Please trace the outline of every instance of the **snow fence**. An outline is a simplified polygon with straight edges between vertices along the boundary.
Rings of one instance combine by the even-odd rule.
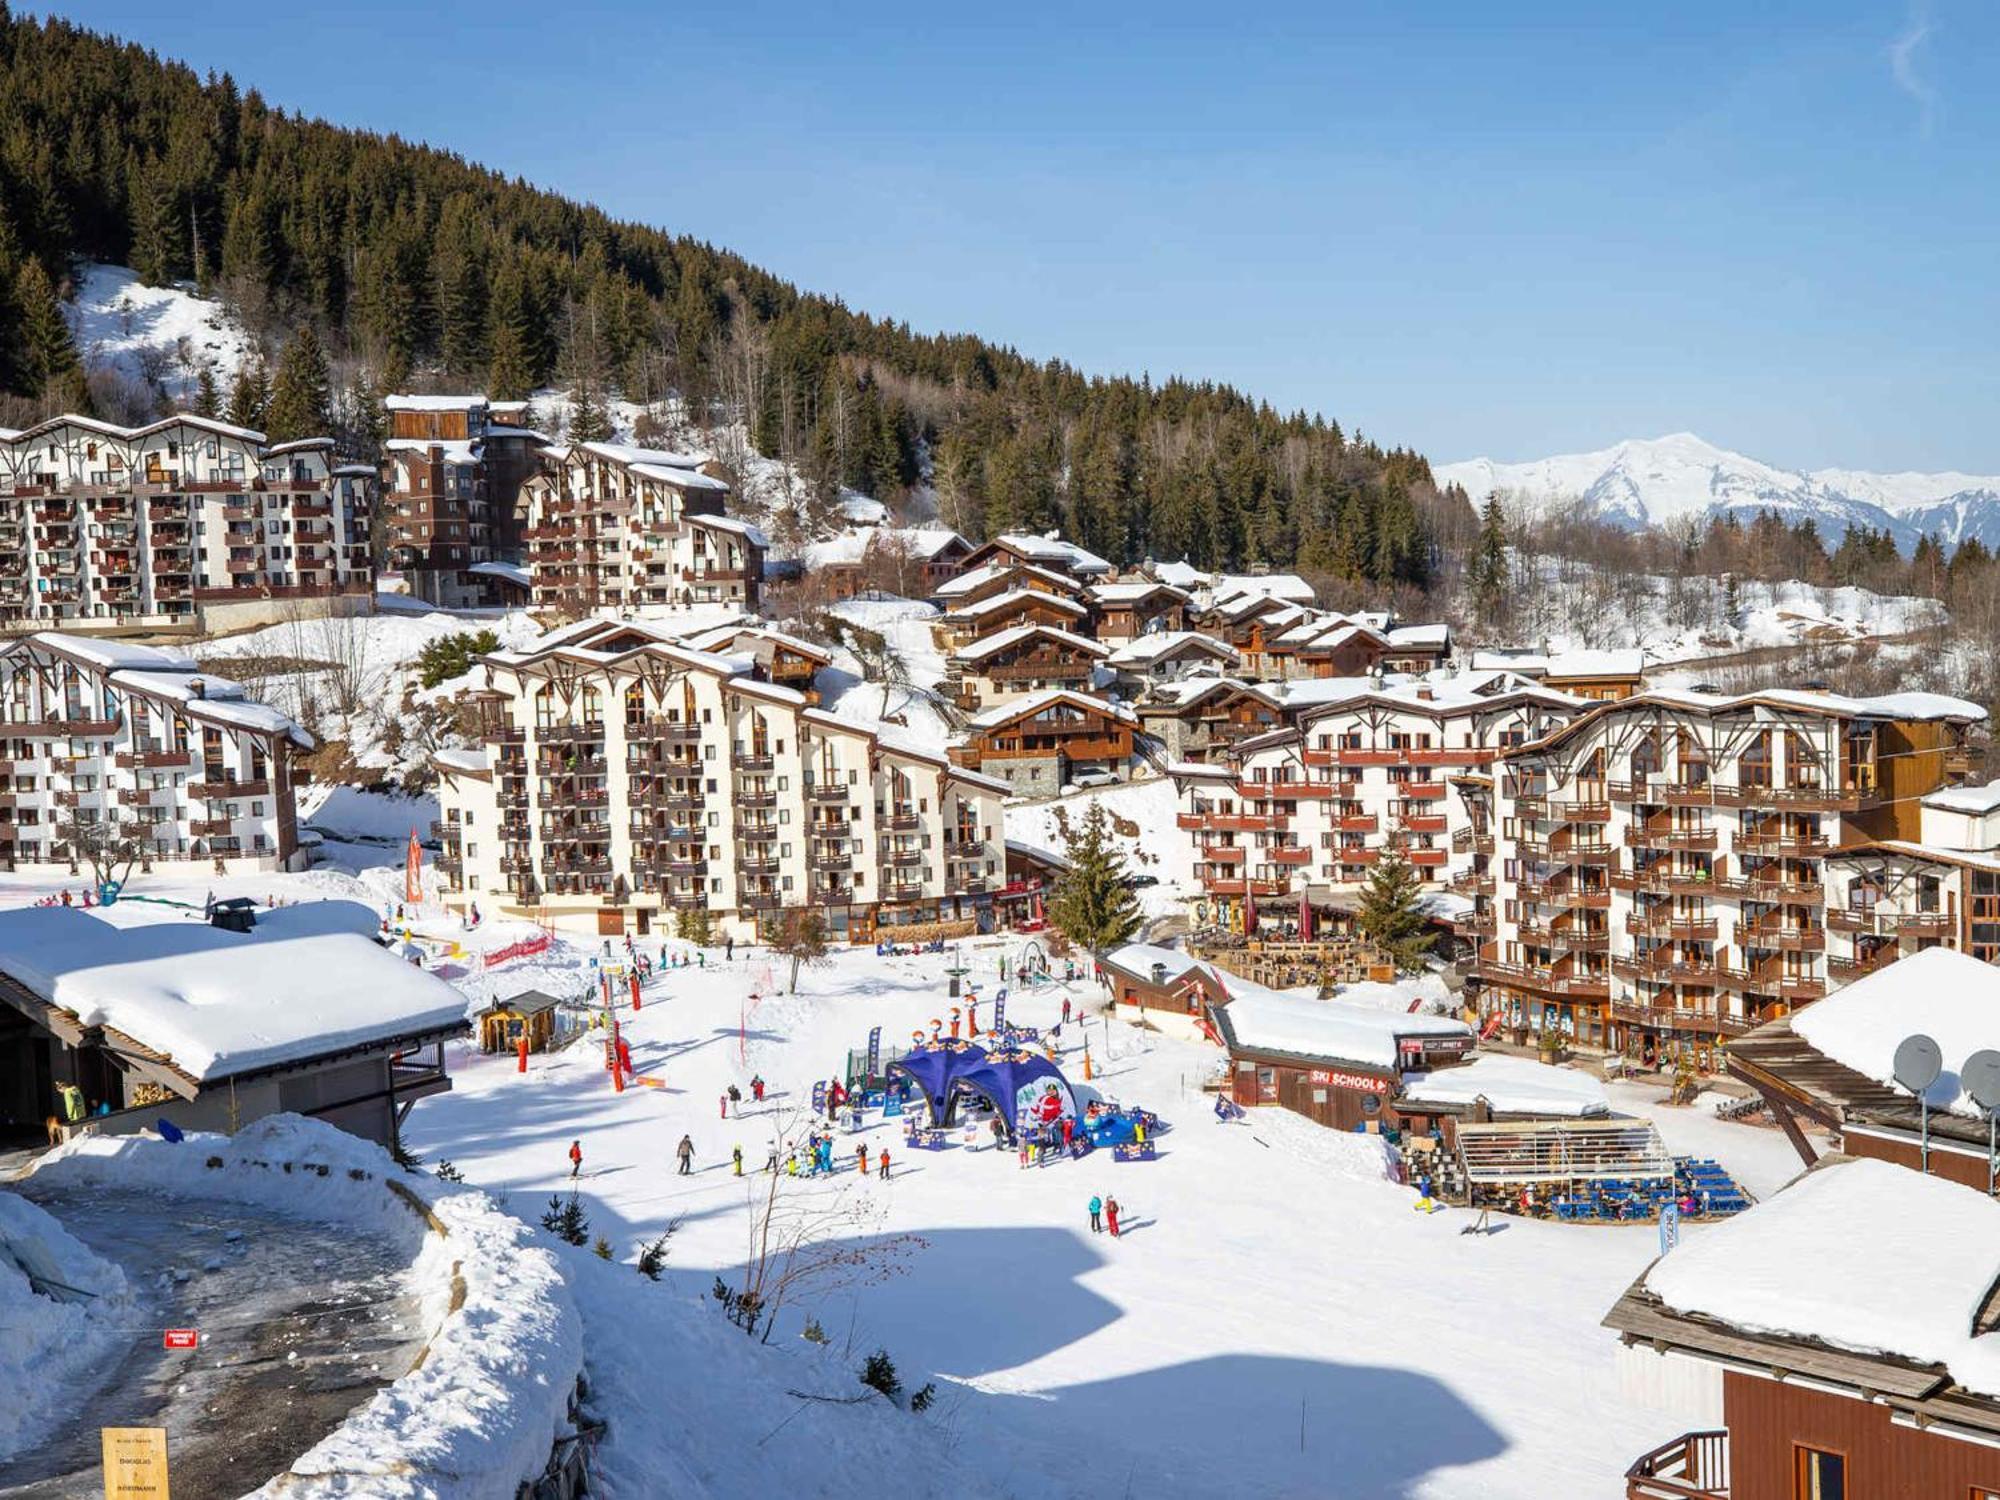
[[[384,1149],[318,1121],[276,1114],[249,1125],[232,1137],[193,1133],[177,1144],[146,1136],[80,1136],[39,1162],[35,1176],[62,1185],[104,1184],[262,1206],[378,1235],[411,1258],[410,1289],[421,1301],[429,1339],[414,1368],[383,1389],[253,1495],[302,1500],[495,1500],[542,1475],[556,1441],[572,1432],[568,1407],[582,1367],[582,1325],[557,1258],[485,1194],[400,1170]]]

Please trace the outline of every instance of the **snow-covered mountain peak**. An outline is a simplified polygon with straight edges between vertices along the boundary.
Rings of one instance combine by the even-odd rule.
[[[1572,507],[1612,524],[1638,528],[1728,512],[1750,515],[1768,509],[1790,521],[1811,518],[1827,536],[1837,536],[1855,525],[1888,530],[1906,550],[1923,534],[1940,535],[1949,546],[1974,535],[1990,545],[2000,541],[2000,479],[1953,472],[1879,474],[1836,468],[1805,472],[1784,468],[1717,446],[1689,431],[1654,438],[1626,440],[1605,449],[1520,463],[1500,463],[1486,457],[1437,467],[1439,483],[1459,483],[1477,506],[1496,493],[1509,504],[1540,514]]]

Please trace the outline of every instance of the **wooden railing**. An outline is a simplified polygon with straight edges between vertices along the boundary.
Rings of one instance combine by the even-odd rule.
[[[1730,1493],[1729,1434],[1720,1429],[1686,1433],[1640,1457],[1626,1472],[1628,1500],[1681,1500],[1685,1497],[1695,1497],[1699,1500],[1721,1500]]]

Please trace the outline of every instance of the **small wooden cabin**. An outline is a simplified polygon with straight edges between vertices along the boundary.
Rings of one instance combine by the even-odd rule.
[[[514,1051],[523,1037],[527,1038],[530,1052],[546,1052],[552,1050],[555,1040],[555,1022],[560,1000],[541,991],[530,990],[504,1000],[497,1000],[478,1015],[481,1051],[491,1053]]]

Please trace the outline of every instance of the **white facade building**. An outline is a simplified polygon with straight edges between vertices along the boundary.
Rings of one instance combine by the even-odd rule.
[[[605,933],[663,931],[680,911],[706,911],[727,931],[747,938],[803,907],[820,912],[834,937],[869,941],[878,930],[950,924],[965,932],[992,925],[992,898],[1004,882],[1003,784],[813,708],[800,692],[757,678],[754,658],[691,650],[640,624],[595,619],[547,636],[531,648],[486,656],[481,747],[438,755],[445,869],[454,903],[547,913],[551,919]]]
[[[246,698],[239,684],[200,672],[192,658],[173,651],[45,631],[0,645],[0,742],[8,770],[0,790],[0,857],[10,867],[71,860],[71,833],[102,824],[107,838],[131,838],[146,860],[214,860],[227,869],[272,869],[290,860],[296,845],[293,799],[294,757],[312,746],[311,738],[284,714]]]
[[[80,417],[63,415],[21,432],[0,431],[0,625],[69,624],[80,630],[191,623],[212,606],[371,595],[374,577],[369,534],[376,485],[372,469],[338,462],[330,437],[266,446],[260,433],[185,414],[135,429]]]

